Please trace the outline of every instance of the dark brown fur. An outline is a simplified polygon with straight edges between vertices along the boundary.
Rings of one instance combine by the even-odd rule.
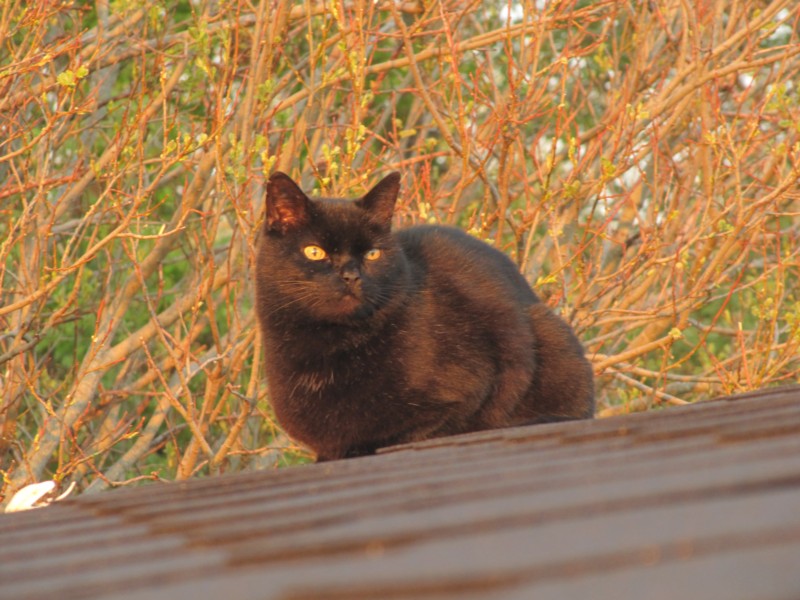
[[[289,435],[312,448],[320,461],[373,453],[383,446],[472,431],[551,421],[592,418],[594,410],[592,370],[572,329],[542,304],[507,256],[455,228],[422,226],[391,232],[391,219],[399,188],[399,174],[389,175],[360,200],[309,199],[288,176],[275,172],[268,182],[266,218],[257,261],[257,313],[263,331],[270,399],[279,422]],[[319,246],[328,254],[324,260],[309,260],[302,250],[309,245]],[[381,251],[379,259],[369,261],[365,255],[373,247]]]

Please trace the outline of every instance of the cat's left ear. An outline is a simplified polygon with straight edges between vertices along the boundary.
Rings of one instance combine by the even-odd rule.
[[[399,191],[401,175],[397,172],[393,172],[385,177],[360,199],[356,203],[369,213],[371,218],[382,225],[389,227],[390,225]]]
[[[270,177],[267,183],[266,204],[266,221],[265,225],[268,231],[276,231],[284,234],[289,230],[307,223],[309,215],[309,199],[294,181],[286,174],[276,171]]]

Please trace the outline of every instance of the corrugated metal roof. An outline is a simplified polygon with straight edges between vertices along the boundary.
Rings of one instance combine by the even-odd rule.
[[[350,599],[377,598],[665,598],[741,599],[800,598],[800,386],[760,391],[720,401],[588,422],[554,424],[479,433],[395,448],[377,456],[271,471],[148,486],[68,499],[43,509],[0,516],[0,598],[226,599],[305,598]]]

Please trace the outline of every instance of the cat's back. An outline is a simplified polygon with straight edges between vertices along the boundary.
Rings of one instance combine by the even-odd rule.
[[[395,234],[411,266],[426,279],[446,279],[461,288],[465,292],[498,294],[524,305],[536,303],[538,299],[509,257],[486,243],[454,227],[425,225],[420,225],[398,230]]]

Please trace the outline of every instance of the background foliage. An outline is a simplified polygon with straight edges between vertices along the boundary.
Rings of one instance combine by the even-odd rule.
[[[252,304],[252,267],[266,174],[280,168],[322,194],[357,195],[392,169],[405,177],[397,224],[425,221],[457,224],[511,254],[542,297],[577,328],[596,367],[600,414],[648,408],[797,380],[800,331],[798,266],[800,147],[800,6],[794,0],[753,1],[717,0],[464,2],[460,0],[283,2],[98,0],[91,2],[4,2],[0,21],[0,460],[5,494],[33,480],[76,481],[85,492],[152,478],[178,479],[294,461],[304,455],[279,432],[268,410]]]

